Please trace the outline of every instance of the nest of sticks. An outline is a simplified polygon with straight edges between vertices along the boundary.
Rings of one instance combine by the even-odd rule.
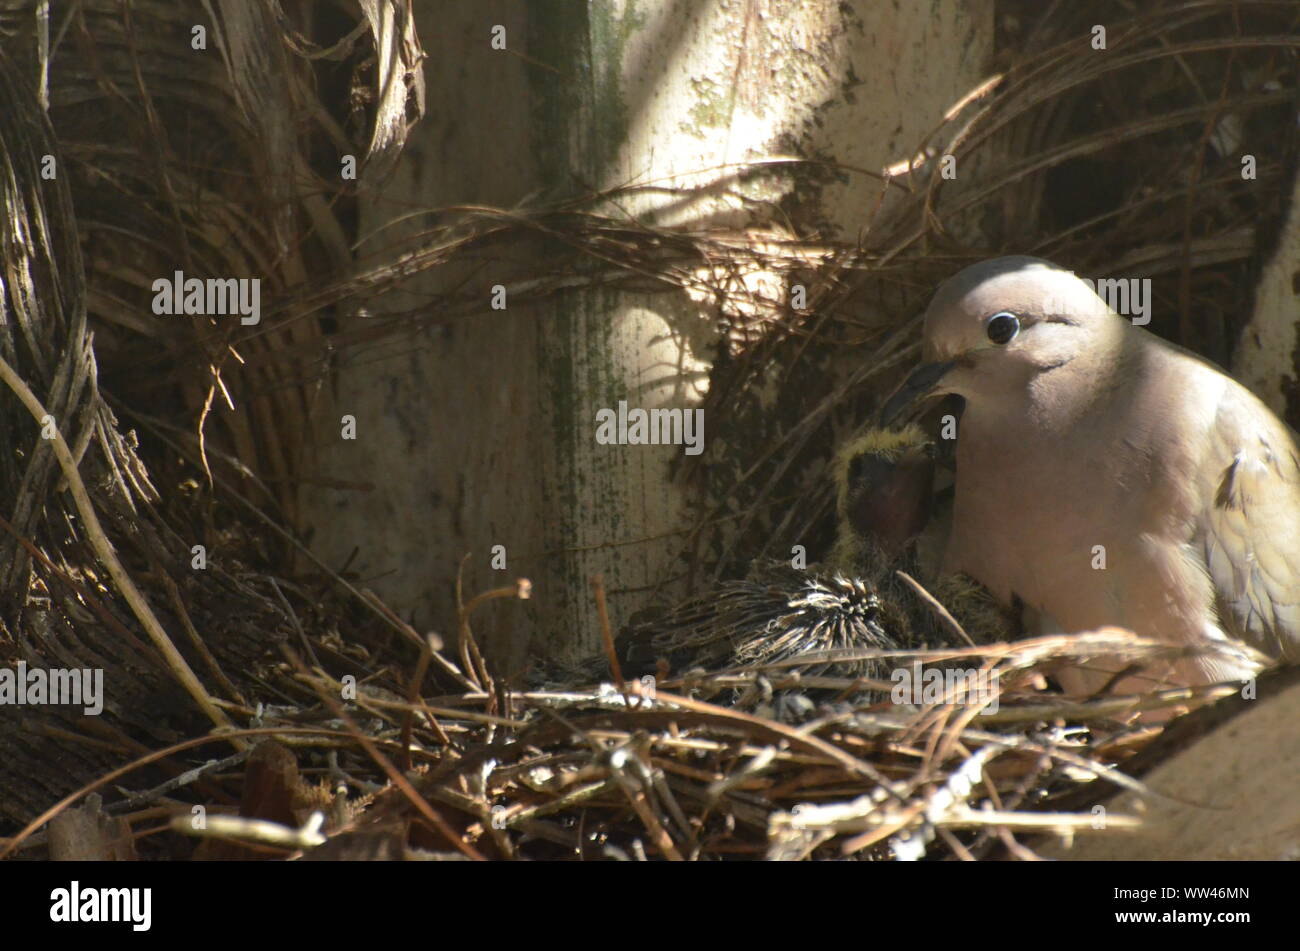
[[[175,797],[239,769],[243,777],[239,809],[215,810],[200,830],[189,811],[170,820],[172,829],[201,839],[195,858],[432,859],[855,859],[1032,858],[1036,840],[1135,828],[1137,817],[1099,814],[1090,806],[1118,789],[1144,790],[1122,767],[1158,733],[1133,714],[1172,708],[1191,709],[1235,693],[1236,685],[1152,690],[1141,695],[1070,698],[1044,688],[1059,665],[1122,658],[1127,675],[1149,671],[1153,679],[1182,652],[1119,630],[939,649],[900,649],[869,617],[867,582],[810,574],[786,576],[782,606],[768,579],[763,612],[752,589],[740,613],[723,596],[715,610],[733,620],[730,654],[698,639],[675,639],[677,671],[661,660],[656,674],[627,677],[614,638],[606,629],[608,679],[515,690],[492,677],[472,635],[471,614],[489,599],[528,597],[527,584],[485,592],[461,605],[455,650],[390,618],[408,640],[424,644],[419,662],[405,686],[382,672],[353,687],[286,647],[279,683],[292,685],[293,699],[252,709],[222,705],[254,726],[240,735],[265,741],[105,807],[96,792],[149,762],[226,740],[220,735],[189,740],[107,774],[38,817],[3,847],[5,853],[72,841],[121,858],[135,857],[130,827],[146,816],[172,814]],[[761,640],[768,654],[761,664],[741,662]],[[444,694],[428,692],[426,676],[455,687]],[[64,809],[90,792],[86,806]],[[904,671],[880,680],[869,672]],[[35,831],[51,819],[48,837]]]

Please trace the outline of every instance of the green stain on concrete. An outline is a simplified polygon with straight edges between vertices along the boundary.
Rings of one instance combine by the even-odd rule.
[[[554,444],[555,469],[544,473],[544,504],[550,516],[546,530],[548,548],[568,548],[587,538],[586,526],[593,525],[609,541],[620,537],[625,523],[623,487],[635,447],[606,448],[595,446],[595,410],[628,398],[613,342],[613,316],[626,300],[620,292],[595,288],[567,293],[540,308],[539,377],[542,387],[539,414]],[[529,55],[559,71],[531,69],[533,140],[545,192],[538,201],[546,203],[604,188],[619,178],[615,162],[628,137],[629,115],[622,75],[627,49],[648,20],[636,3],[583,3],[576,0],[531,0],[528,6]],[[572,623],[591,601],[587,573],[605,560],[602,552],[577,552],[554,560],[552,601]],[[571,267],[568,249],[557,245],[542,252],[559,255]],[[603,267],[596,262],[578,259],[577,269]]]
[[[629,43],[646,26],[647,18],[632,0],[627,0],[618,16],[611,3],[592,4],[591,39],[594,59],[597,65],[595,72],[599,79],[596,89],[594,122],[598,140],[608,153],[598,157],[607,173],[611,170],[619,149],[628,140],[629,116],[622,80],[622,71]]]
[[[544,174],[560,193],[570,193],[585,185],[598,189],[610,174],[619,151],[627,139],[629,121],[621,73],[629,42],[648,20],[632,1],[625,4],[620,12],[609,2],[586,4],[569,0],[534,0],[529,6],[530,55],[560,70],[559,74],[538,68],[532,72],[539,153]]]
[[[703,138],[710,136],[718,129],[729,127],[733,105],[734,94],[726,94],[715,80],[708,78],[696,78],[691,81],[693,105],[690,110],[690,123],[683,122],[680,127],[687,132]]]

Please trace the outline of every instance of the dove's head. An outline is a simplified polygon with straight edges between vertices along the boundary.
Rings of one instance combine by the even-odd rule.
[[[926,313],[924,323],[924,361],[887,402],[882,412],[882,425],[897,417],[911,404],[926,397],[955,394],[975,405],[1010,401],[1021,404],[1035,396],[1052,393],[1056,381],[1091,379],[1108,360],[1112,362],[1125,337],[1127,323],[1116,316],[1086,282],[1052,263],[1032,257],[1002,257],[968,267],[940,286]]]

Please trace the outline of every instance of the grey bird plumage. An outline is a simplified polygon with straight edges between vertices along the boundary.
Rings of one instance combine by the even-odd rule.
[[[1231,645],[1245,644],[1273,662],[1300,662],[1300,461],[1295,434],[1256,397],[1217,367],[1118,316],[1075,274],[1040,259],[1008,256],[962,270],[938,290],[924,318],[925,361],[885,406],[887,418],[918,398],[957,393],[966,400],[957,435],[953,523],[943,563],[946,571],[966,571],[1007,605],[1019,598],[1046,630],[1079,631],[1114,625],[1205,652],[1179,661],[1163,678],[1167,683],[1196,684],[1251,676],[1259,666],[1247,651],[1235,656]]]

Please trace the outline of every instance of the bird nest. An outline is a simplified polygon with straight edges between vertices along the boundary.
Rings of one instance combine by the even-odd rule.
[[[1032,857],[1035,841],[1134,828],[1136,816],[1108,815],[1094,805],[1118,789],[1146,790],[1124,767],[1160,730],[1134,714],[1196,707],[1237,692],[1237,685],[1154,690],[1135,696],[1068,698],[1044,689],[1046,675],[1062,665],[1120,659],[1128,676],[1159,670],[1187,653],[1116,629],[959,648],[897,650],[878,625],[878,600],[867,581],[790,572],[715,597],[712,620],[697,602],[653,624],[672,646],[675,670],[661,657],[655,674],[625,675],[617,639],[605,630],[608,679],[514,690],[492,677],[472,634],[471,613],[490,599],[528,596],[527,583],[483,593],[461,606],[454,657],[436,637],[421,638],[394,618],[395,626],[424,649],[406,685],[380,670],[362,684],[339,679],[287,649],[280,684],[292,684],[295,700],[251,709],[222,704],[253,728],[186,741],[110,772],[42,814],[5,845],[4,852],[58,843],[89,824],[105,854],[134,857],[128,824],[104,817],[97,794],[79,809],[64,808],[156,760],[238,737],[261,742],[115,803],[114,814],[168,814],[176,796],[243,765],[244,777],[239,815],[219,810],[200,823],[188,812],[171,820],[173,829],[202,839],[196,858],[259,858],[296,855],[321,859],[427,858],[596,859],[886,859]],[[457,688],[441,695],[420,695],[428,672]],[[717,617],[727,618],[726,637],[701,638],[699,630],[720,631]],[[49,836],[34,834],[49,819]]]
[[[526,589],[501,589],[462,606],[458,660],[429,640],[408,686],[379,677],[355,687],[299,662],[292,673],[301,701],[243,711],[255,725],[241,736],[273,738],[120,802],[137,817],[242,764],[245,776],[240,817],[214,814],[201,826],[188,813],[171,821],[174,829],[205,838],[196,857],[245,858],[297,854],[327,859],[488,857],[521,859],[938,858],[1032,857],[1035,840],[1133,828],[1138,820],[1091,807],[1118,788],[1145,790],[1121,768],[1160,730],[1133,720],[1133,713],[1197,706],[1236,692],[1232,685],[1072,700],[1043,690],[1044,672],[1063,664],[1121,656],[1137,671],[1170,662],[1179,652],[1115,630],[942,650],[883,650],[872,633],[761,665],[700,666],[678,648],[685,670],[625,679],[610,637],[612,677],[603,682],[514,691],[482,674],[489,666],[475,647],[468,613],[488,598],[526,595]],[[840,588],[834,580],[808,578],[779,621],[782,631],[800,633],[816,626],[827,605],[809,605],[805,594]],[[89,806],[40,815],[5,851],[43,844],[45,837],[27,838],[49,817],[51,841],[102,808],[93,800]],[[113,772],[71,798],[93,792],[153,759],[224,740],[218,736],[187,742]],[[420,698],[418,688],[430,666],[460,684],[454,692]],[[109,854],[130,855],[127,826],[108,823],[104,839]],[[903,673],[883,680],[852,674],[866,664]],[[314,783],[299,763],[323,758],[330,768]],[[743,654],[746,637],[732,641]]]

